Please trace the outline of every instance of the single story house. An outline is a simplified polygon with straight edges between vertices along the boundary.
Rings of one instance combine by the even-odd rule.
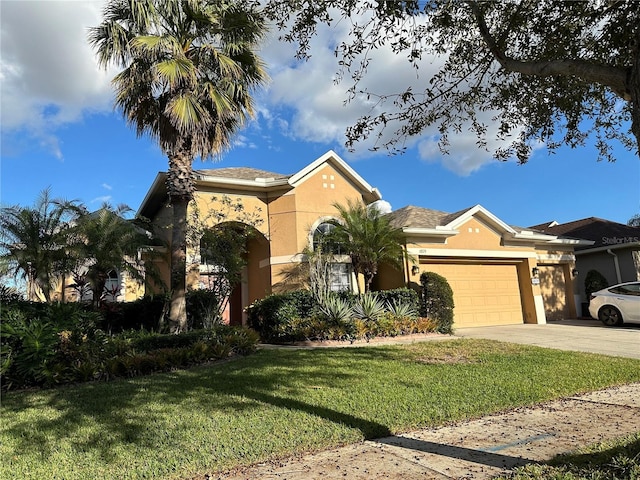
[[[446,277],[453,289],[455,305],[454,318],[455,326],[537,323],[576,316],[575,248],[588,243],[577,239],[510,226],[480,205],[454,213],[449,213],[409,206],[390,213],[393,224],[405,232],[405,249],[418,261],[414,266],[408,261],[402,272],[382,265],[373,285],[379,289],[417,286],[422,271],[433,271]],[[370,204],[382,198],[380,192],[369,184],[333,151],[329,151],[293,175],[285,175],[249,168],[224,168],[195,171],[197,192],[189,221],[211,226],[220,223],[247,223],[257,232],[248,239],[246,265],[241,282],[230,298],[230,319],[233,324],[245,322],[243,309],[254,301],[286,287],[287,273],[304,259],[302,251],[314,245],[314,236],[323,233],[331,222],[338,219],[334,203],[346,204],[350,200]],[[162,172],[157,175],[137,213],[152,220],[159,234],[170,240],[171,215],[165,184],[166,174]],[[202,264],[198,245],[192,245],[188,252],[188,286],[193,289],[205,285],[207,276],[212,274],[210,267]],[[333,268],[333,287],[356,290],[361,279],[355,278],[348,258],[337,258]],[[170,269],[164,265],[163,270],[168,283]],[[231,203],[243,208],[230,208]]]

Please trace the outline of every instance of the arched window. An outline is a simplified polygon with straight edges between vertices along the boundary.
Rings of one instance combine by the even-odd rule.
[[[320,246],[323,252],[336,255],[346,254],[342,245],[332,234],[336,227],[336,223],[324,222],[317,226],[313,234],[313,250],[317,251]]]

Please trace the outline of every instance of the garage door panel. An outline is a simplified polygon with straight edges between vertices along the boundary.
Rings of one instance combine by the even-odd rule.
[[[432,271],[446,277],[454,293],[454,327],[512,324],[523,323],[523,317],[516,265],[494,264],[427,264],[423,269],[427,271]]]

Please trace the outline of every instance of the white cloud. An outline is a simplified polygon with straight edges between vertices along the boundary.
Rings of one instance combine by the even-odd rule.
[[[0,78],[2,82],[2,127],[4,135],[19,131],[26,132],[55,156],[62,159],[63,152],[56,136],[56,130],[63,125],[81,120],[84,113],[111,109],[110,75],[98,69],[94,54],[86,40],[87,28],[99,24],[102,2],[29,1],[17,2],[2,2],[0,21],[1,49]]]
[[[100,196],[95,198],[90,201],[91,204],[99,203],[101,204],[108,203],[111,201],[112,197],[113,196],[107,195],[103,196]]]
[[[58,159],[64,159],[64,149],[55,133],[63,126],[80,121],[86,113],[112,110],[112,91],[109,83],[114,71],[104,72],[98,68],[94,53],[87,41],[87,28],[100,24],[103,1],[53,1],[0,2],[1,40],[0,65],[3,147],[5,153],[26,148],[24,140],[10,141],[12,132],[27,133],[31,138],[30,145],[40,145]],[[311,60],[299,63],[294,57],[296,46],[277,41],[278,32],[272,32],[271,39],[261,50],[273,80],[267,90],[257,95],[258,122],[251,124],[267,142],[268,148],[279,149],[268,141],[269,132],[276,131],[298,140],[327,144],[329,148],[339,148],[345,141],[344,130],[363,115],[380,113],[374,101],[360,96],[345,105],[349,81],[334,83],[338,64],[332,47],[346,39],[350,22],[340,22],[331,27],[321,26],[311,43]],[[372,62],[360,87],[379,93],[399,93],[411,84],[417,88],[427,80],[429,70],[439,66],[433,59],[425,59],[417,80],[416,72],[405,59],[382,47],[372,52]],[[425,161],[441,162],[446,168],[465,176],[491,160],[491,155],[477,147],[474,136],[452,136],[451,154],[443,157],[433,144],[438,132],[430,128],[419,137],[407,140],[406,147],[418,146],[418,152]],[[356,154],[340,151],[348,160],[370,157],[374,139],[356,144]],[[256,146],[248,137],[237,136],[236,145],[252,148]],[[384,132],[382,142],[391,138],[395,129],[390,125]],[[387,112],[394,107],[386,105]]]
[[[113,187],[110,185],[106,183],[104,183],[103,182],[102,187],[107,190],[112,190]]]
[[[290,117],[290,122],[285,125],[289,136],[305,141],[345,145],[345,129],[362,116],[395,111],[393,105],[376,105],[375,97],[358,96],[346,105],[347,88],[351,86],[348,77],[344,82],[336,84],[334,80],[339,67],[332,46],[347,38],[349,22],[341,22],[336,28],[319,27],[317,36],[312,39],[311,58],[305,62],[292,62],[294,47],[273,41],[265,47],[263,54],[272,68],[272,82],[266,98],[271,124],[280,115]],[[499,146],[506,146],[505,142],[491,141],[491,112],[482,115],[489,124],[488,144],[489,152],[477,146],[475,134],[451,135],[450,155],[443,155],[437,147],[438,130],[436,126],[427,128],[421,135],[406,139],[404,145],[409,148],[416,147],[421,158],[430,162],[439,162],[446,168],[464,177],[484,165],[495,161],[490,152]],[[388,47],[382,47],[370,52],[371,58],[367,73],[359,85],[360,89],[380,94],[391,94],[403,92],[408,86],[413,86],[415,91],[420,91],[432,72],[440,68],[444,60],[440,58],[425,57],[418,72],[407,61],[405,57],[394,54]],[[355,145],[357,150],[354,154],[340,153],[353,160],[373,155],[369,150],[374,144],[376,138],[370,138]],[[390,123],[382,134],[379,144],[383,144],[393,138],[396,125]],[[377,155],[387,155],[386,151],[380,151]],[[286,50],[290,53],[289,62],[285,54]]]

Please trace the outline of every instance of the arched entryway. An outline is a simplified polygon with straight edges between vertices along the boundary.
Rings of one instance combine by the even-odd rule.
[[[271,291],[271,278],[269,266],[270,250],[268,241],[262,233],[252,226],[238,222],[224,222],[208,230],[203,236],[200,243],[200,287],[214,291],[220,303],[220,311],[223,322],[232,325],[246,325],[245,308],[254,301],[263,297]]]

